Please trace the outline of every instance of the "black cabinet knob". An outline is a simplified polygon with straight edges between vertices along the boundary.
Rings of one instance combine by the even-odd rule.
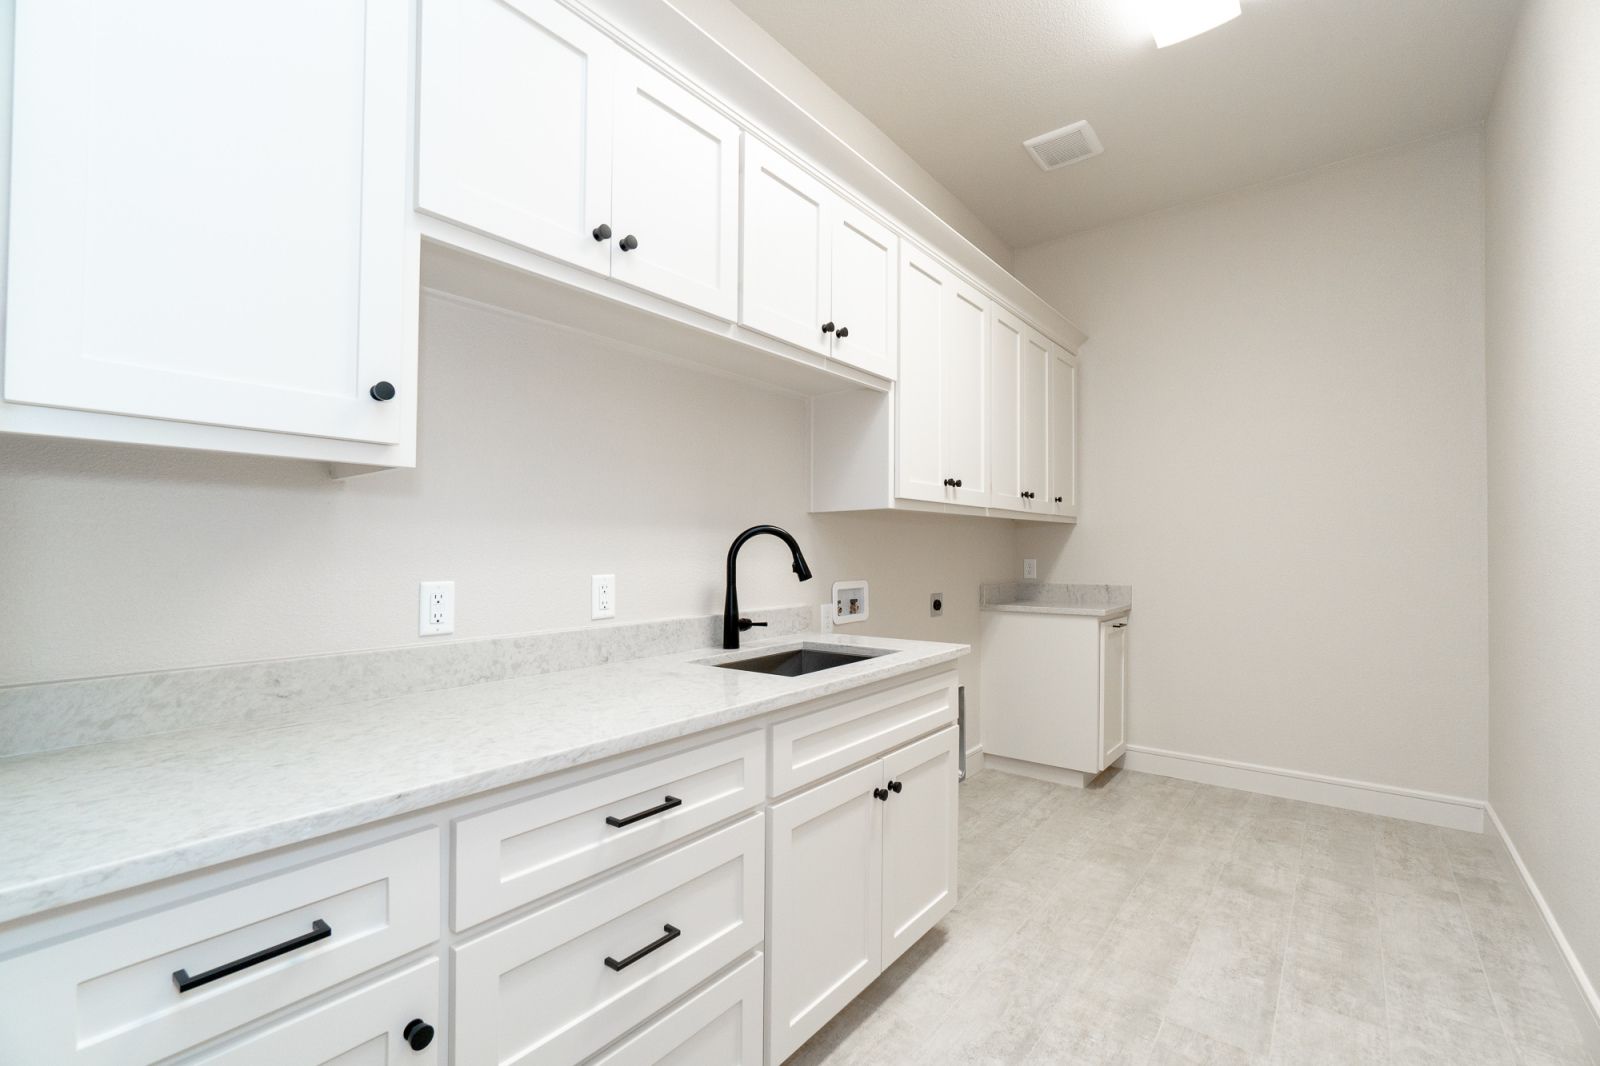
[[[435,1034],[434,1027],[425,1023],[421,1018],[414,1019],[405,1026],[402,1035],[412,1050],[417,1051],[425,1050],[431,1043]]]
[[[903,783],[896,780],[892,780],[888,782],[887,786],[890,791],[897,794],[901,793],[903,788]]]
[[[613,232],[611,228],[608,224],[602,223],[592,231],[592,235],[595,241],[600,242],[607,240],[611,237]]]
[[[369,388],[369,394],[373,399],[381,402],[391,400],[396,394],[396,388],[388,381],[380,381]]]
[[[1054,499],[1054,503],[1061,504],[1063,501],[1063,497],[1057,495]]]
[[[619,246],[624,252],[633,250],[637,248],[639,243],[636,237],[632,234],[628,234],[619,242]]]
[[[845,339],[849,333],[848,328],[842,326],[838,328],[836,335],[838,339]]]
[[[883,788],[874,788],[873,793],[874,797],[881,801],[887,801],[889,794],[888,790]]]
[[[832,321],[828,321],[821,326],[822,333],[830,333],[834,331],[835,325]]]
[[[963,484],[962,480],[958,478],[954,480],[954,487],[960,488]]]

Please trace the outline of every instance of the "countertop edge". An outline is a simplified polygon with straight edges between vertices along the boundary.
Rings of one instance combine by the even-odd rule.
[[[1107,620],[1128,615],[1132,609],[1131,605],[1100,608],[1036,603],[1020,603],[1018,604],[987,604],[980,607],[981,612],[1044,614],[1089,617]]]
[[[58,908],[91,902],[101,897],[146,887],[165,880],[406,815],[661,744],[835,696],[841,693],[953,662],[971,652],[971,645],[937,642],[941,647],[898,662],[875,664],[873,669],[812,690],[778,694],[721,708],[636,732],[518,760],[498,767],[282,821],[251,826],[234,834],[215,836],[115,863],[75,869],[54,877],[0,887],[0,925],[28,919]],[[721,653],[718,649],[703,649],[707,658]]]

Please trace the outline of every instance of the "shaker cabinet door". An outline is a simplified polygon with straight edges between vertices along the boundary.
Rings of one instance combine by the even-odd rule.
[[[603,274],[608,273],[612,241],[594,232],[611,218],[612,82],[618,52],[615,44],[556,0],[424,0],[422,8],[418,206],[424,211],[522,247]]]
[[[612,195],[614,235],[610,267],[614,279],[729,321],[737,320],[739,296],[739,129],[731,119],[640,61],[625,57],[619,65],[615,91],[616,132],[613,147]]]
[[[899,266],[898,239],[894,233],[843,201],[836,201],[837,208],[831,230],[831,319],[837,323],[830,354],[836,360],[891,380],[895,377],[898,350],[897,277]]]
[[[770,817],[770,924],[768,942],[770,986],[769,1062],[780,1063],[871,983],[881,971],[882,802],[873,793],[884,784],[879,760],[772,806]]]
[[[406,186],[410,20],[407,5],[386,0],[285,0],[271,5],[210,4],[179,0],[21,0],[15,6],[15,63],[4,399],[14,403],[384,444],[399,443],[414,397],[384,402],[371,391],[381,381],[407,393],[414,388],[415,352],[406,353],[408,243]]]
[[[1077,471],[1077,411],[1078,365],[1076,356],[1053,344],[1049,368],[1049,431],[1051,501],[1058,515],[1077,517],[1079,510],[1079,495]]]
[[[882,965],[888,967],[953,908],[957,898],[958,729],[952,726],[884,757],[884,773],[890,794],[884,805]]]
[[[821,355],[826,354],[830,337],[823,327],[830,322],[828,234],[833,194],[813,177],[753,137],[744,138],[742,206],[742,285],[740,322],[745,326]]]

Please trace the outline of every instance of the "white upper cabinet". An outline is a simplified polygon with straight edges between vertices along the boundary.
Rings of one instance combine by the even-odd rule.
[[[386,445],[410,442],[415,366],[405,311],[416,299],[406,197],[410,17],[408,5],[384,0],[290,0],[265,6],[172,1],[22,0],[16,6],[4,398],[7,403]],[[77,425],[70,435],[193,444],[202,434]]]
[[[894,378],[897,359],[897,297],[898,239],[894,233],[840,198],[817,179],[755,138],[746,137],[744,155],[742,290],[740,324],[884,378]]]
[[[738,316],[739,129],[730,119],[640,61],[626,56],[619,65],[616,84],[612,190],[614,245],[610,256],[613,278],[732,322]]]
[[[739,127],[716,109],[632,55],[556,0],[427,0],[422,22],[418,209],[726,320],[735,319],[738,305]]]
[[[1077,518],[1079,499],[1077,467],[1077,394],[1078,362],[1076,356],[1051,343],[1048,372],[1050,454],[1049,458],[1050,500],[1056,515]]]
[[[1007,309],[997,304],[991,306],[990,351],[990,435],[992,488],[991,507],[1024,513],[1059,514],[1048,475],[1051,447],[1049,428],[1049,378],[1053,344]]]
[[[944,321],[954,280],[941,263],[904,243],[901,258],[900,329],[900,372],[896,387],[896,451],[897,495],[904,498],[938,502],[950,500],[952,491],[944,465],[941,365],[941,354],[945,336]]]
[[[903,242],[901,258],[900,349],[897,413],[897,495],[906,499],[985,506],[990,502],[987,428],[987,397],[988,299],[927,254]]]
[[[615,44],[555,0],[427,0],[422,9],[420,120],[421,142],[417,196],[422,210],[517,245],[605,275],[610,269],[611,241],[594,237],[595,229],[610,220]]]
[[[990,339],[990,435],[991,457],[991,507],[1024,511],[1022,469],[1022,430],[1021,423],[1024,337],[1026,327],[1001,307],[992,308]]]
[[[743,179],[743,254],[740,322],[745,326],[819,354],[827,354],[830,337],[823,327],[829,322],[830,290],[829,268],[830,204],[835,197],[817,179],[752,137],[744,140]]]
[[[831,228],[832,297],[830,318],[836,323],[831,352],[833,359],[889,379],[895,378],[898,351],[897,304],[898,239],[893,232],[841,200],[836,202],[836,212]]]
[[[957,503],[978,506],[988,505],[987,377],[988,299],[978,290],[957,278],[950,288],[941,355],[943,465],[955,482],[952,499]]]

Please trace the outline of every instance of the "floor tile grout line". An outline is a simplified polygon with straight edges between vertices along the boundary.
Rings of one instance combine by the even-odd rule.
[[[1386,939],[1384,931],[1382,892],[1378,870],[1378,843],[1381,838],[1381,823],[1375,827],[1372,857],[1374,919],[1377,926],[1380,975],[1380,989],[1383,999],[1383,1034],[1386,1060],[1392,1056],[1393,1028],[1389,1002]]]
[[[1456,876],[1455,861],[1445,840],[1440,836],[1439,845],[1444,854],[1447,866],[1450,872],[1452,888],[1469,932],[1475,957],[1489,993],[1490,1001],[1502,1033],[1518,1062],[1526,1060],[1522,1047],[1511,1031],[1502,1012],[1485,964],[1476,926],[1467,907]]]
[[[1300,852],[1295,877],[1295,886],[1292,891],[1278,978],[1278,987],[1274,998],[1273,1017],[1269,1029],[1266,1055],[1271,1058],[1276,1044],[1276,1028],[1281,1007],[1283,987],[1296,913],[1299,901],[1299,887],[1305,871],[1305,858],[1308,834],[1306,822],[1302,822],[1300,826],[1301,833]]]

